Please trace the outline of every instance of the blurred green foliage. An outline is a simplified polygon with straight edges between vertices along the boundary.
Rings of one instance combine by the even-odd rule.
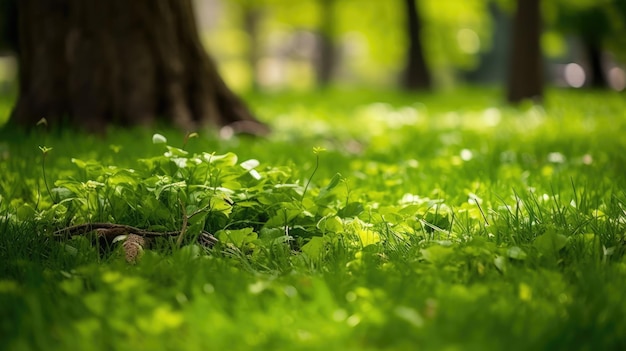
[[[339,54],[338,80],[349,85],[396,86],[404,67],[407,39],[405,28],[405,9],[402,1],[354,0],[306,0],[295,2],[280,0],[231,0],[222,2],[223,15],[205,36],[208,45],[217,57],[229,82],[238,90],[251,87],[252,72],[249,62],[250,39],[244,29],[244,12],[253,10],[260,14],[257,37],[261,59],[273,56],[281,45],[298,40],[293,37],[294,32],[307,33],[313,37],[319,32],[325,16],[331,16],[335,24],[331,33]],[[515,9],[515,0],[417,0],[423,20],[423,39],[427,62],[439,88],[451,87],[462,81],[465,72],[476,69],[484,53],[493,50],[508,51],[507,42],[494,42],[494,31],[508,31],[506,27],[496,27],[488,6],[494,2],[502,11],[498,16],[510,17]],[[551,58],[564,58],[576,52],[570,48],[570,37],[593,34],[600,37],[607,50],[611,50],[620,59],[624,58],[624,41],[626,5],[620,0],[575,0],[546,0],[541,4],[545,23],[543,40],[544,54]],[[302,55],[294,54],[297,58],[284,65],[282,74],[291,77],[282,87],[299,89],[315,87],[315,72]],[[323,1],[330,1],[332,13],[324,13]],[[572,56],[570,60],[580,59]]]
[[[320,52],[314,45],[321,32],[328,32],[336,48],[335,81],[343,85],[396,87],[404,70],[408,40],[405,27],[406,11],[402,0],[304,0],[298,1],[276,0],[222,0],[216,1],[196,0],[203,31],[202,36],[211,53],[217,60],[228,84],[237,91],[247,91],[261,79],[265,88],[305,90],[316,86],[316,68],[312,62]],[[516,0],[416,0],[423,20],[423,42],[427,63],[432,72],[436,87],[446,88],[458,85],[471,73],[485,74],[484,70],[498,66],[496,75],[503,81],[505,63],[486,58],[487,53],[498,51],[497,60],[506,60],[509,43],[506,39],[509,21],[515,8]],[[620,62],[626,61],[626,0],[546,0],[541,3],[545,22],[542,42],[545,56],[553,60],[584,61],[579,52],[571,47],[574,37],[595,38]],[[15,0],[0,0],[0,51],[14,50],[17,44]],[[10,81],[16,76],[5,72],[15,70],[15,64],[0,60],[0,81]],[[253,38],[249,34],[251,17],[255,21]],[[495,13],[489,9],[494,3],[500,10]],[[480,76],[475,75],[473,81],[480,81]]]
[[[333,18],[336,23],[332,34],[336,45],[341,45],[342,71],[341,75],[356,84],[378,84],[395,85],[404,65],[407,40],[405,29],[405,9],[402,1],[352,0],[332,0]],[[316,33],[326,13],[322,12],[321,0],[307,0],[295,2],[276,0],[254,1],[235,0],[224,2],[224,12],[215,28],[205,36],[208,47],[212,48],[225,70],[228,80],[236,87],[245,87],[250,85],[250,69],[247,65],[246,56],[250,47],[243,23],[244,11],[252,9],[261,13],[262,22],[259,29],[259,40],[262,47],[270,48],[289,40],[289,35],[296,31],[305,31]],[[471,69],[479,63],[477,54],[490,48],[491,20],[484,0],[456,0],[444,2],[433,0],[420,0],[418,4],[424,16],[424,39],[428,62],[435,74],[435,78],[440,85],[451,85],[455,80],[455,72],[460,69]],[[310,85],[314,84],[313,78],[305,79]],[[300,74],[307,68],[300,67]],[[302,75],[297,77],[301,84]]]

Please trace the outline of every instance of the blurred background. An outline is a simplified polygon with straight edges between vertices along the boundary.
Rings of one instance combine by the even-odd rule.
[[[500,85],[507,80],[512,24],[517,2],[513,0],[195,0],[196,12],[203,42],[219,66],[223,76],[232,89],[239,92],[254,90],[309,90],[328,86],[392,88],[402,87],[444,90],[467,84]],[[541,0],[542,31],[541,42],[546,82],[550,85],[575,88],[588,87],[624,90],[626,86],[626,0]],[[12,54],[9,32],[14,19],[6,17],[11,12],[3,7],[2,40],[0,47],[0,91],[12,91],[16,77],[16,61]],[[407,73],[416,57],[410,54],[417,42],[423,56],[429,81],[415,84],[408,82]],[[13,2],[3,0],[0,4],[4,7]],[[419,29],[415,38],[415,28]]]
[[[410,32],[407,24],[411,1],[415,4],[421,28],[421,45],[434,89],[447,89],[464,84],[499,84],[506,80],[513,18],[516,2],[511,0],[196,0],[196,8],[200,21],[203,40],[220,66],[225,78],[235,90],[260,89],[312,89],[328,85],[390,87],[402,86],[409,62]],[[549,84],[567,87],[604,87],[622,91],[626,85],[624,66],[626,59],[626,0],[542,0],[541,5],[543,24],[541,42],[546,71],[544,75]]]

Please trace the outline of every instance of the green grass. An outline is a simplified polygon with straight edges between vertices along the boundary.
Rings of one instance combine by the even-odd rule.
[[[166,128],[150,130],[110,130],[105,138],[64,131],[0,131],[0,350],[250,350],[378,350],[625,349],[626,234],[626,101],[623,94],[573,91],[550,91],[544,106],[504,107],[496,90],[470,89],[436,95],[412,95],[393,92],[337,91],[302,94],[248,95],[252,108],[276,130],[269,139],[234,138],[223,142],[208,130],[184,144],[184,133]],[[181,230],[184,215],[195,211],[181,249],[174,238],[158,240],[134,266],[126,263],[119,247],[102,256],[87,237],[56,241],[49,233],[72,224],[107,221],[156,230]],[[201,230],[208,230],[222,240],[212,251],[191,243]],[[258,160],[257,174],[239,165],[249,159]],[[165,135],[168,144],[153,144],[153,133]],[[44,155],[39,146],[53,148]]]

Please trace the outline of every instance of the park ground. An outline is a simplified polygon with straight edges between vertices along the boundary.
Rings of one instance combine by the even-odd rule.
[[[247,350],[251,349],[284,350],[625,350],[626,230],[626,100],[623,93],[561,90],[549,90],[543,105],[505,106],[497,89],[467,88],[440,94],[332,90],[314,93],[250,94],[245,100],[275,131],[267,138],[236,137],[222,141],[213,130],[191,135],[166,127],[127,130],[111,129],[104,138],[42,124],[28,132],[3,129],[0,138],[0,350]],[[185,237],[156,238],[130,265],[120,243],[108,249],[96,246],[90,235],[59,239],[50,234],[69,225],[95,222],[124,224],[154,231],[185,230]],[[196,243],[202,230],[214,235],[221,241],[212,248]],[[8,113],[11,103],[5,100],[0,108]]]

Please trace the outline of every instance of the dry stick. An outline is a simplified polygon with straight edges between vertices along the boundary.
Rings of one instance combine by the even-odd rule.
[[[204,207],[187,216],[186,210],[181,201],[179,200],[183,214],[183,223],[180,231],[157,232],[153,231],[149,231],[127,225],[104,222],[98,223],[90,223],[71,226],[58,230],[52,234],[56,237],[64,237],[69,236],[82,235],[90,232],[97,231],[104,236],[108,234],[116,236],[123,234],[134,234],[145,237],[177,236],[177,246],[180,247],[188,226],[188,221],[195,216],[209,209],[210,205]],[[211,246],[220,241],[210,233],[203,230],[200,236]]]

